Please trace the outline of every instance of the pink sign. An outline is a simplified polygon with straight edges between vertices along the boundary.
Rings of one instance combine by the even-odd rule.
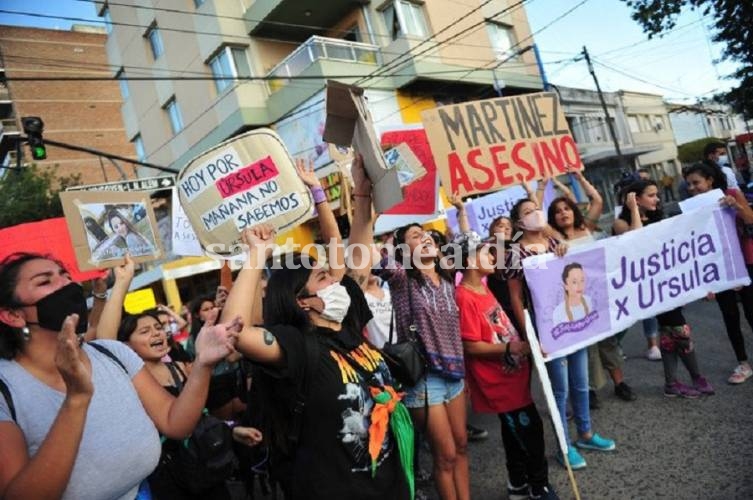
[[[279,171],[271,157],[272,156],[268,156],[218,180],[215,184],[222,197],[227,198],[241,192],[247,191],[279,175]]]
[[[435,213],[436,209],[437,187],[436,177],[437,171],[425,131],[421,129],[415,130],[393,131],[384,133],[381,138],[381,145],[397,146],[401,143],[406,143],[427,171],[424,177],[404,188],[404,201],[396,205],[386,212],[387,215],[426,215]]]

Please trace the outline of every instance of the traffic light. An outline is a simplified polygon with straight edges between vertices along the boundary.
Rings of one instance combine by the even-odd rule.
[[[46,148],[44,144],[42,135],[44,127],[43,121],[38,117],[22,117],[22,123],[24,131],[27,136],[27,140],[34,160],[42,160],[46,159]]]

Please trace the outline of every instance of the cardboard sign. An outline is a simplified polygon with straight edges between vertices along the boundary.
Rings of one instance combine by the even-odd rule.
[[[291,228],[305,221],[312,211],[312,202],[309,190],[299,178],[292,159],[278,135],[270,129],[258,129],[236,137],[210,149],[192,160],[183,168],[178,178],[178,189],[180,202],[203,247],[219,255],[233,256],[240,250],[237,246],[241,231],[261,223],[271,224],[279,231]]]
[[[388,168],[373,126],[373,121],[367,107],[363,94],[363,89],[333,81],[328,81],[326,96],[327,114],[323,138],[326,142],[340,146],[351,146],[362,155],[367,174],[373,185],[373,198],[376,211],[381,214],[404,199],[397,171]]]
[[[523,261],[524,272],[533,301],[534,314],[540,343],[550,359],[569,354],[629,327],[636,322],[676,308],[706,296],[708,292],[718,292],[750,284],[750,278],[742,255],[733,210],[707,206],[616,237],[577,247],[562,258],[556,258],[552,254],[530,257]]]
[[[172,251],[175,255],[182,256],[203,256],[204,252],[202,250],[201,245],[191,223],[182,207],[177,191],[174,188],[172,198],[172,232]]]
[[[422,118],[444,188],[448,195],[457,192],[461,196],[494,191],[522,182],[565,173],[568,166],[575,170],[581,170],[583,166],[577,147],[570,131],[556,93],[545,92],[470,102],[427,110],[422,113]]]
[[[4,259],[13,253],[25,252],[48,255],[61,262],[71,276],[74,281],[79,282],[100,278],[105,275],[105,271],[91,271],[83,272],[79,269],[65,218],[59,217],[36,222],[22,224],[5,228],[0,230],[0,260]]]
[[[60,193],[60,198],[79,267],[82,270],[113,267],[122,265],[124,256],[127,251],[137,263],[154,260],[164,255],[159,239],[156,220],[148,192],[73,191]]]

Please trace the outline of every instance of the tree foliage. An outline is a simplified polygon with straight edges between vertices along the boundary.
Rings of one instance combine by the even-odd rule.
[[[699,162],[704,159],[703,150],[708,143],[717,142],[726,143],[726,139],[720,139],[712,137],[708,137],[686,143],[678,146],[678,158],[682,164],[687,164]]]
[[[650,38],[656,35],[660,36],[665,32],[675,27],[679,15],[684,8],[696,9],[706,16],[710,16],[714,20],[712,40],[725,46],[721,58],[738,64],[739,69],[727,76],[738,80],[741,84],[728,92],[717,96],[721,100],[731,105],[736,112],[741,113],[748,119],[753,118],[753,1],[749,0],[624,0],[633,10],[631,17],[639,23]]]
[[[68,186],[80,183],[78,176],[61,178],[56,178],[50,169],[41,170],[34,166],[18,169],[8,169],[0,179],[0,228],[62,216],[63,212],[58,193]]]

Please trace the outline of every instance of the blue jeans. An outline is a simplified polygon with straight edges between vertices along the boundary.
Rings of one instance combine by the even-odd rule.
[[[548,362],[546,366],[551,382],[554,395],[557,405],[568,445],[572,442],[569,436],[566,412],[568,394],[571,395],[575,423],[579,436],[591,431],[589,403],[588,360],[587,349],[584,348],[567,356]]]
[[[448,403],[463,393],[464,385],[464,379],[456,380],[446,379],[435,373],[429,373],[413,387],[408,389],[403,399],[404,405],[409,408],[424,408],[426,405],[426,398],[428,395],[428,406],[433,406]]]
[[[650,318],[647,318],[642,321],[645,339],[656,338],[658,335],[658,321],[654,317]]]

